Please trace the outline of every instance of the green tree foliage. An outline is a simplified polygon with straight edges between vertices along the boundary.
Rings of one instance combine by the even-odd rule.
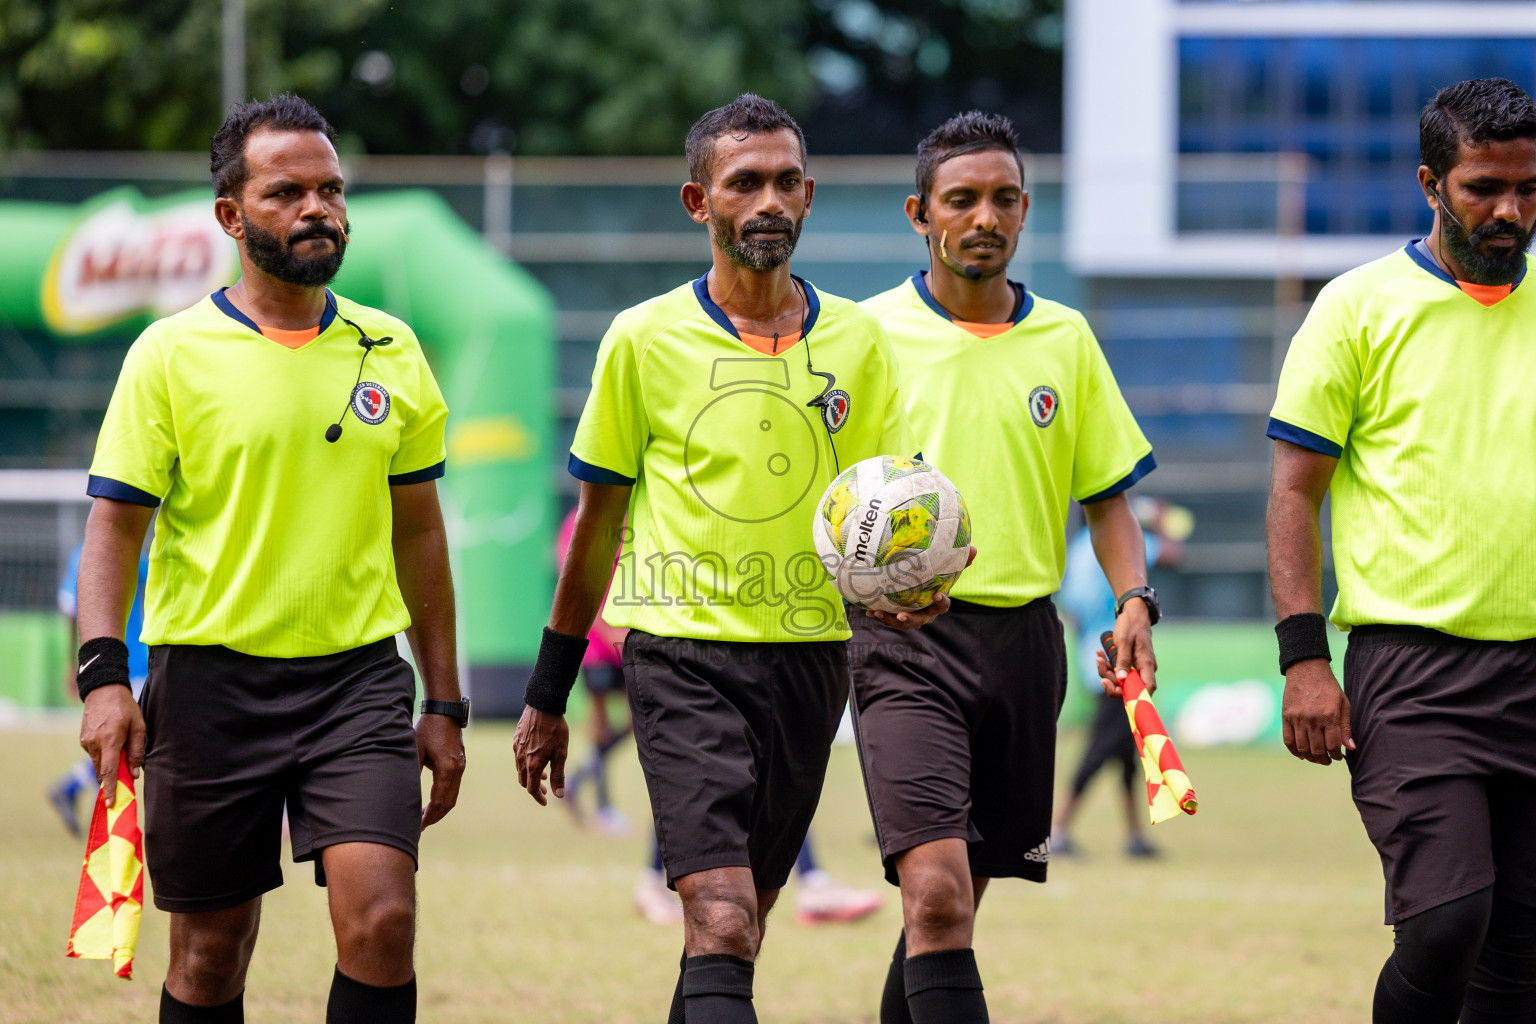
[[[1013,112],[1043,110],[1048,146],[1059,136],[1060,0],[483,0],[247,0],[247,91],[256,97],[290,89],[318,102],[352,147],[372,152],[568,154],[676,153],[684,131],[700,112],[749,89],[771,96],[817,126],[813,145],[819,152],[908,150],[920,125],[965,106],[983,105]],[[0,147],[202,149],[220,118],[221,30],[219,0],[0,0]]]

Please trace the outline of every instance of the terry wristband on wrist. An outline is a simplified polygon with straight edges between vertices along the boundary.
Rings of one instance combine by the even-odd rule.
[[[79,649],[76,682],[78,693],[83,702],[89,693],[104,686],[119,684],[127,687],[131,685],[128,663],[129,651],[124,641],[111,637],[98,637],[86,641]]]
[[[1332,661],[1327,635],[1327,619],[1320,613],[1300,613],[1289,616],[1277,623],[1275,630],[1279,645],[1279,664],[1282,675],[1291,666],[1301,661],[1319,658],[1326,661]]]
[[[574,685],[588,646],[588,639],[561,633],[545,626],[537,659],[525,690],[524,700],[525,704],[547,714],[564,715],[569,694]]]

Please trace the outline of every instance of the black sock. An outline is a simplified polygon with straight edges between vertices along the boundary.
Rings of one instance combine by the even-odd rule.
[[[687,954],[685,949],[680,959],[678,980],[675,989],[666,1024],[686,1024],[684,997],[684,979],[687,961]]]
[[[1493,901],[1489,926],[1470,981],[1466,989],[1460,1024],[1529,1024],[1536,1019],[1536,908],[1509,899],[1499,893]]]
[[[1374,1024],[1456,1024],[1462,1004],[1461,989],[1449,995],[1434,995],[1417,988],[1403,976],[1394,956],[1388,957],[1380,973],[1374,996],[1372,1020]]]
[[[757,1020],[752,1001],[754,965],[747,960],[724,954],[709,954],[685,958],[683,991],[687,1024],[756,1024]]]
[[[335,970],[327,1008],[326,1024],[411,1024],[416,1020],[417,990],[415,977],[402,985],[383,987],[373,986],[355,980],[343,974],[338,966]]]
[[[980,977],[972,948],[920,954],[906,958],[903,981],[913,1024],[990,1024]]]
[[[908,1004],[905,986],[905,972],[906,950],[905,934],[903,929],[899,936],[888,972],[881,998],[879,1024],[914,1024]]]
[[[210,1007],[195,1006],[183,1003],[176,999],[163,986],[159,1015],[159,1024],[244,1024],[243,992],[232,1000],[222,1005]]]

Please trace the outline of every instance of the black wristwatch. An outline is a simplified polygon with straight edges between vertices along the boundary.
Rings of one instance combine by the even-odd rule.
[[[1149,615],[1149,624],[1155,625],[1160,619],[1161,613],[1155,590],[1149,586],[1139,586],[1129,590],[1117,598],[1115,612],[1117,618],[1128,601],[1134,598],[1141,598],[1148,609]]]
[[[427,699],[422,700],[419,709],[421,714],[437,714],[451,718],[461,727],[467,726],[470,713],[470,702],[468,698],[462,698],[458,701],[450,701]]]

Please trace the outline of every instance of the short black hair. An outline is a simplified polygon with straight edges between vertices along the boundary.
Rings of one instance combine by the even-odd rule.
[[[1019,166],[1021,183],[1025,175],[1016,132],[1010,119],[1002,115],[972,110],[951,117],[932,131],[917,147],[916,186],[918,196],[926,201],[939,165],[954,157],[992,149],[1004,151],[1013,155]]]
[[[1440,90],[1423,109],[1420,119],[1420,161],[1442,180],[1458,162],[1460,144],[1476,145],[1519,138],[1536,138],[1536,105],[1528,94],[1513,82],[1502,78],[1465,80]]]
[[[311,131],[319,132],[334,144],[337,136],[335,130],[317,108],[304,99],[289,92],[261,101],[254,101],[237,105],[213,136],[210,148],[210,162],[213,187],[217,197],[236,197],[243,188],[248,178],[244,157],[246,142],[250,135],[261,130],[302,132]]]
[[[744,138],[750,135],[770,133],[787,130],[793,132],[798,141],[803,162],[806,152],[804,133],[798,123],[775,102],[752,93],[744,93],[727,105],[711,110],[700,117],[687,134],[685,148],[691,181],[704,186],[708,186],[716,138],[726,134]]]

